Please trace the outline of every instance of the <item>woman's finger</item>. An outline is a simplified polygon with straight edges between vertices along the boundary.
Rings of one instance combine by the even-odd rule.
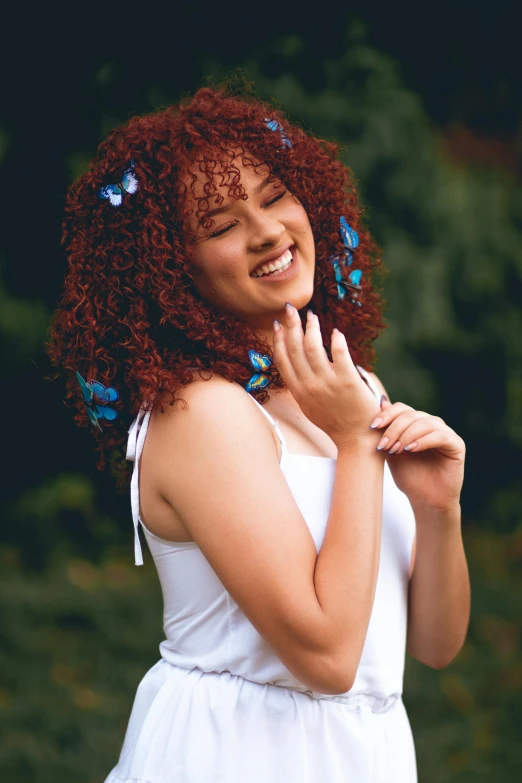
[[[424,421],[424,427],[427,428],[417,434],[424,434],[428,431],[434,429],[436,425],[432,417],[422,412],[410,409],[401,412],[382,433],[381,440],[378,447],[389,449],[400,439],[404,445],[407,441],[405,439],[405,434],[414,423],[418,421]]]
[[[310,310],[307,313],[306,329],[304,337],[304,348],[309,363],[316,376],[326,377],[333,372],[333,368],[324,347],[319,320]]]
[[[287,305],[284,325],[285,333],[287,356],[293,367],[294,373],[298,383],[308,386],[314,377],[314,373],[306,354],[304,344],[304,336],[300,317],[298,311],[293,307],[290,309]]]
[[[439,431],[445,428],[439,424],[433,417],[427,415],[419,417],[396,435],[391,436],[388,443],[384,448],[390,453],[399,453],[407,447],[411,450],[411,445],[420,438],[432,432]]]
[[[450,427],[433,431],[423,436],[418,438],[410,444],[405,453],[415,453],[433,449],[437,449],[450,458],[462,459],[463,447],[463,441]]]
[[[415,409],[401,402],[397,402],[392,404],[387,400],[382,403],[382,396],[381,399],[381,409],[375,418],[369,426],[373,429],[383,429],[389,426],[398,416],[407,411],[414,411]],[[429,415],[422,411],[417,411],[423,415]]]
[[[351,356],[345,335],[341,331],[334,329],[331,336],[331,352],[333,363],[333,369],[338,377],[348,379],[353,382],[360,383],[362,379],[360,374],[356,368]]]
[[[273,350],[274,358],[277,369],[283,380],[286,386],[290,391],[294,397],[297,390],[299,381],[293,365],[288,354],[286,342],[286,335],[285,330],[280,323],[278,328],[274,321],[274,337]]]

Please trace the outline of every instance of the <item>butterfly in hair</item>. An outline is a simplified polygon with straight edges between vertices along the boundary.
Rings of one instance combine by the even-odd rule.
[[[357,231],[350,226],[344,216],[340,217],[340,233],[345,249],[345,254],[340,258],[335,256],[331,259],[334,267],[339,299],[344,299],[345,295],[345,289],[349,289],[352,293],[351,301],[360,307],[361,303],[358,299],[358,291],[362,290],[360,283],[362,276],[362,271],[357,269],[353,270],[348,276],[348,280],[344,278],[339,265],[350,266],[353,261],[353,256],[351,251],[356,249],[359,244],[359,237]]]
[[[268,370],[272,362],[271,358],[267,355],[263,355],[251,348],[248,353],[250,362],[253,368],[257,371],[251,377],[246,387],[245,386],[247,392],[262,390],[264,388],[270,383],[270,378],[266,375],[264,371]]]
[[[98,381],[92,380],[86,381],[76,370],[76,376],[80,386],[91,424],[101,430],[99,419],[105,419],[112,422],[119,414],[112,408],[102,403],[113,402],[119,399],[119,393],[114,387],[106,387]]]
[[[99,198],[109,200],[112,206],[118,206],[122,204],[124,193],[134,194],[138,188],[138,180],[134,173],[135,161],[131,159],[129,166],[125,171],[120,182],[116,184],[109,184],[102,187],[98,193]]]
[[[292,145],[288,137],[284,133],[281,124],[274,119],[265,118],[265,123],[270,130],[276,132],[280,132],[281,142],[283,147],[291,147]]]
[[[344,216],[341,216],[340,221],[340,232],[343,243],[347,249],[352,250],[356,249],[359,244],[359,237],[357,232],[349,225]]]

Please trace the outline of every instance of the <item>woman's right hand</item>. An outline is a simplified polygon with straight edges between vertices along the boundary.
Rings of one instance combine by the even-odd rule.
[[[360,375],[351,358],[345,337],[340,331],[331,333],[331,363],[323,346],[318,316],[308,314],[305,334],[303,331],[300,318],[296,309],[291,314],[287,305],[285,323],[276,332],[274,324],[274,357],[277,368],[286,386],[290,391],[304,414],[309,420],[329,435],[339,449],[349,445],[359,438],[367,439],[376,434],[368,427],[380,410],[379,402]]]

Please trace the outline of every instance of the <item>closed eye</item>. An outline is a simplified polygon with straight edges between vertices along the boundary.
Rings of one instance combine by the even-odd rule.
[[[232,223],[221,227],[215,231],[210,234],[211,237],[217,237],[222,235],[225,233],[237,223]]]
[[[266,202],[265,206],[269,206],[278,201],[285,195],[287,191],[282,191],[274,196],[274,197],[267,202]]]
[[[236,225],[236,222],[222,226],[211,233],[209,237],[218,237],[224,234]],[[270,206],[280,200],[286,195],[287,191],[283,191],[273,196],[270,200],[266,202],[264,206]]]

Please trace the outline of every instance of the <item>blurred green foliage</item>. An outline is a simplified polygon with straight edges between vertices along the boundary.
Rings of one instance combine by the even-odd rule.
[[[146,671],[159,657],[157,646],[161,637],[161,592],[152,566],[138,570],[126,560],[111,558],[96,564],[80,558],[61,558],[42,573],[20,569],[16,550],[5,548],[2,554],[0,584],[0,622],[3,636],[0,654],[1,679],[0,684],[0,767],[2,780],[45,783],[76,780],[80,783],[99,783],[116,763],[137,684]]]
[[[131,564],[130,551],[114,550],[97,563],[78,557],[62,557],[39,574],[21,568],[17,550],[4,547],[0,561],[0,625],[4,637],[0,649],[0,737],[0,766],[2,780],[45,783],[75,780],[81,783],[100,782],[117,761],[137,684],[159,657],[157,647],[161,635],[161,594],[151,557],[146,553],[144,569],[137,569]],[[522,610],[522,532],[506,534],[466,530],[465,545],[470,564],[474,606],[467,642],[452,666],[437,672],[407,658],[404,697],[415,737],[420,783],[475,783],[495,780],[513,782],[522,767],[522,747],[519,740],[522,682],[522,662],[520,656],[520,618]]]
[[[442,135],[431,127],[419,98],[404,87],[394,61],[365,45],[356,26],[349,31],[344,55],[318,64],[313,90],[302,76],[303,63],[309,55],[298,35],[276,39],[244,67],[262,96],[276,98],[291,117],[319,136],[342,141],[346,160],[355,173],[371,230],[381,245],[390,274],[386,281],[388,329],[377,345],[378,373],[392,397],[442,416],[466,441],[468,450],[463,502],[465,541],[472,579],[472,619],[467,643],[454,664],[436,672],[408,659],[404,693],[415,737],[421,783],[513,781],[515,769],[522,770],[522,748],[517,727],[522,719],[522,669],[520,630],[522,583],[522,488],[519,475],[522,462],[522,258],[522,187],[504,171],[460,165],[450,158]],[[49,475],[43,465],[38,478],[5,506],[0,561],[0,735],[0,779],[11,783],[76,781],[86,783],[102,780],[116,762],[137,683],[158,657],[157,645],[161,639],[161,594],[149,556],[144,570],[132,567],[132,531],[129,505],[121,515],[108,511],[101,477],[65,470]],[[26,361],[42,361],[42,345],[50,312],[42,302],[11,296],[0,274],[0,332],[6,382],[15,387],[24,376]],[[90,153],[79,149],[64,162],[73,177],[83,169]],[[150,103],[175,101],[178,96],[152,85],[149,94]],[[111,63],[98,71],[100,90],[115,79]],[[125,118],[106,114],[100,117],[100,135]],[[205,72],[218,78],[223,74],[219,63],[206,61]],[[28,466],[35,462],[28,447]]]

